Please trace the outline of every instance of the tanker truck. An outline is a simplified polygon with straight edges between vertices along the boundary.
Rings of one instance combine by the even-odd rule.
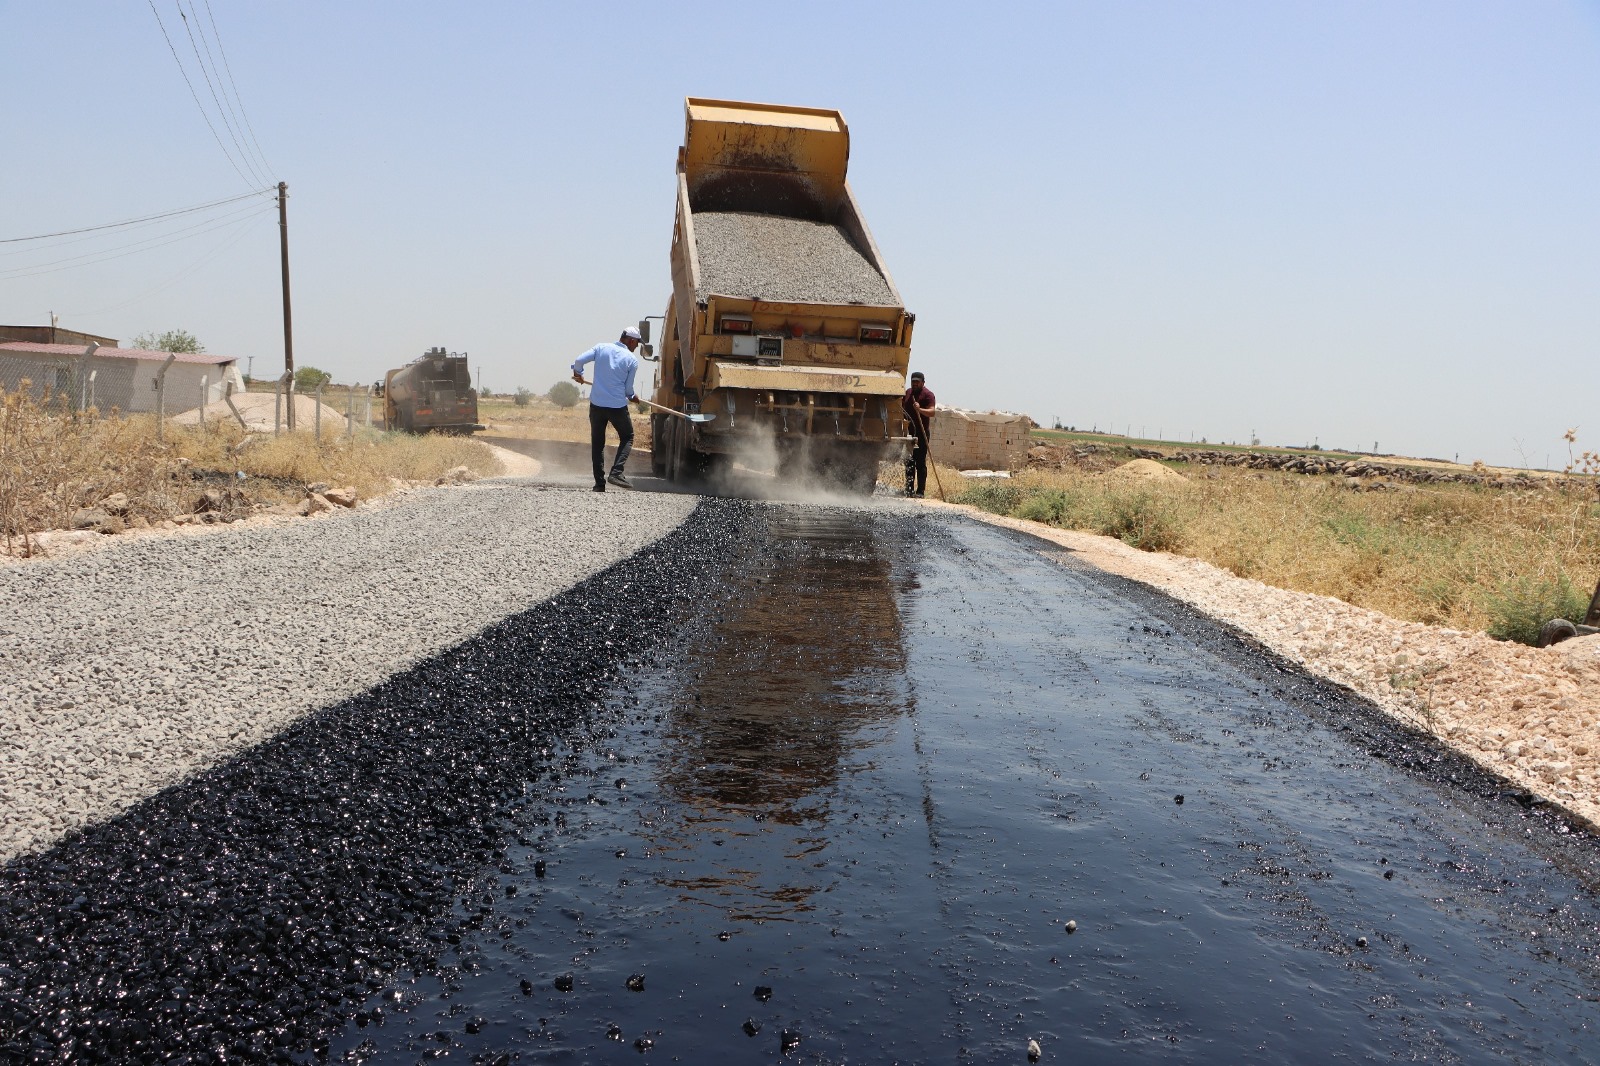
[[[735,461],[774,466],[780,478],[813,476],[832,486],[871,493],[880,461],[909,441],[899,399],[906,385],[914,317],[903,304],[846,179],[850,133],[838,110],[687,98],[684,142],[678,153],[676,215],[671,249],[672,297],[661,320],[653,401],[670,412],[652,415],[654,473],[672,480],[711,474]]]
[[[382,389],[385,400],[385,426],[390,429],[419,434],[431,432],[464,435],[485,429],[478,421],[478,395],[473,387],[466,353],[448,353],[443,347],[434,347],[405,366],[387,373]]]

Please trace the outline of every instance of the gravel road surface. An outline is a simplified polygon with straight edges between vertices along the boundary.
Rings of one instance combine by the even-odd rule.
[[[699,295],[721,294],[780,302],[805,302],[891,306],[898,303],[886,280],[836,225],[783,217],[733,212],[697,212],[694,216],[695,239],[700,269]]]
[[[598,494],[498,479],[460,488],[424,489],[393,505],[334,513],[285,526],[233,527],[202,538],[139,538],[71,559],[0,568],[0,861],[39,849],[269,737],[308,712],[348,697],[506,617],[553,596],[675,529],[693,509],[695,497],[621,492]]]

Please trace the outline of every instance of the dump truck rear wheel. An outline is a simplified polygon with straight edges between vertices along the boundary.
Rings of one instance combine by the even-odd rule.
[[[665,478],[667,471],[667,461],[665,416],[654,413],[651,417],[651,464],[652,474],[658,478]]]

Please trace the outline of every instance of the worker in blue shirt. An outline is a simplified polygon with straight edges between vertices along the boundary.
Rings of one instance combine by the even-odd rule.
[[[631,450],[634,434],[627,404],[637,399],[633,386],[640,360],[634,353],[642,341],[638,329],[630,327],[623,330],[617,342],[598,344],[578,357],[572,365],[572,379],[581,384],[587,384],[582,374],[583,367],[592,362],[594,366],[594,380],[590,395],[589,418],[595,492],[604,492],[608,483],[623,488],[633,487],[624,474],[624,467]],[[615,428],[619,442],[609,476],[604,471],[605,428],[608,424]]]

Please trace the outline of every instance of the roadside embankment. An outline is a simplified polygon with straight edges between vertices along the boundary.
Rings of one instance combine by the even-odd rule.
[[[244,523],[210,529],[204,537],[101,538],[113,543],[78,556],[0,567],[0,861],[43,847],[271,736],[309,711],[347,697],[515,612],[547,599],[671,532],[694,510],[694,496],[618,492],[601,495],[517,481],[486,481],[459,487],[417,490],[379,505],[266,524]]]

